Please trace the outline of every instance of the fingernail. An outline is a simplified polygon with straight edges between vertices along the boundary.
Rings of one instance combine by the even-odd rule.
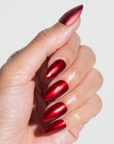
[[[59,102],[55,104],[47,109],[45,113],[44,112],[43,121],[47,122],[50,121],[51,121],[57,118],[58,118],[63,115],[67,112],[67,108],[65,104],[61,102]]]
[[[64,70],[66,66],[66,63],[62,60],[58,59],[60,60],[56,60],[49,68],[46,75],[46,78],[49,79],[55,78],[58,74]]]
[[[60,119],[52,123],[46,128],[45,132],[46,134],[50,134],[63,130],[66,126],[66,122],[64,120]]]
[[[58,81],[49,87],[44,97],[45,100],[48,101],[54,100],[62,95],[66,92],[67,92],[68,88],[68,86],[66,82],[62,80]]]
[[[59,20],[59,22],[67,26],[72,25],[79,17],[83,9],[83,5],[80,5],[66,12]]]

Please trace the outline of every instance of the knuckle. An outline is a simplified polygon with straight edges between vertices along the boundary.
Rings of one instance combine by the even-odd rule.
[[[93,77],[94,84],[95,83],[101,85],[103,84],[103,77],[101,73],[96,69],[93,69],[93,74],[94,72]]]
[[[68,45],[65,50],[67,51],[64,53],[64,55],[67,59],[68,57],[68,61],[72,56],[73,60],[75,57],[75,52],[74,47],[73,49],[71,45]]]
[[[43,30],[36,36],[35,40],[37,41],[38,39],[47,40],[53,41],[54,40],[54,36],[52,28],[48,28],[48,29]]]
[[[103,106],[101,98],[97,95],[96,96],[96,103],[100,106],[98,107],[102,108],[102,104]]]
[[[78,40],[79,44],[81,43],[81,39],[79,35],[76,33],[75,32],[74,37],[77,43]]]
[[[77,90],[74,94],[74,95],[76,99],[76,101],[81,102],[81,100],[82,100],[84,95],[84,91],[81,90]]]
[[[94,109],[95,111],[96,109],[96,113],[97,115],[100,111],[102,107],[102,102],[101,98],[97,95],[94,95],[93,105]]]
[[[80,43],[80,36],[79,38],[78,34],[75,33],[67,43],[66,43],[64,48],[66,52],[66,55],[68,55],[71,57],[72,55],[75,60],[77,52],[77,51],[79,47]]]
[[[83,53],[87,53],[88,58],[93,61],[94,61],[95,64],[96,59],[96,55],[95,54],[91,48],[87,46],[81,46],[81,49],[85,52]]]
[[[78,67],[76,68],[74,68],[74,72],[76,76],[77,77],[79,82],[81,81],[83,77],[82,74],[82,70]]]
[[[65,77],[68,82],[72,81],[73,82],[74,82],[74,78],[76,78],[78,84],[82,79],[83,78],[81,70],[78,68],[74,68],[73,66],[70,70],[70,75],[66,75],[66,77]]]
[[[80,108],[75,112],[74,117],[75,119],[80,120],[81,119],[83,114],[83,110]]]

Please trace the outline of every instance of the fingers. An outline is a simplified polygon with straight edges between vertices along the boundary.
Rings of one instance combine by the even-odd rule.
[[[78,53],[77,57],[71,66],[61,74],[59,75],[54,79],[53,79],[49,85],[49,87],[46,93],[44,98],[45,98],[46,101],[53,100],[60,97],[61,96],[67,92],[71,91],[71,90],[79,84],[87,74],[92,68],[95,62],[95,55],[91,49],[89,47],[85,46],[81,46],[78,51]]]
[[[5,78],[10,77],[10,79],[7,79],[10,81],[10,85],[14,85],[14,80],[16,81],[15,84],[22,84],[30,80],[34,77],[35,73],[46,59],[46,58],[52,54],[63,45],[68,41],[78,27],[80,23],[80,17],[75,23],[69,26],[64,25],[59,22],[57,23],[53,26],[52,27],[41,32],[23,49],[19,54],[8,62],[2,68],[1,75],[1,80]],[[6,84],[8,87],[8,80]],[[18,78],[17,76],[18,74]],[[11,82],[12,80],[12,84]]]
[[[101,109],[102,105],[101,99],[95,94],[102,85],[103,81],[103,78],[99,71],[95,69],[92,69],[88,74],[84,74],[86,75],[82,82],[80,83],[72,89],[62,97],[59,97],[61,98],[55,100],[54,102],[50,103],[43,117],[43,120],[47,122],[48,121],[52,121],[58,118],[60,118],[59,119],[55,121],[48,126],[45,131],[47,134],[51,134],[52,133],[57,132],[64,129],[64,130],[68,130],[72,129],[72,128],[85,123],[98,114]],[[87,65],[87,58],[90,62],[91,61],[93,60],[88,58],[90,57],[94,57],[89,53],[85,55],[88,57],[84,60],[88,68],[89,62]],[[78,58],[80,57],[78,53],[78,56],[76,60],[76,61],[80,60],[83,64],[83,60],[79,59]],[[82,50],[86,50],[87,53],[87,49],[86,48]],[[83,56],[82,54],[84,51],[80,54]],[[57,90],[53,91],[56,92],[56,91]]]
[[[58,99],[57,99],[53,102],[49,104],[45,113],[43,117],[43,120],[47,122],[47,121],[51,121],[64,115],[65,114],[67,114],[73,110],[81,106],[97,92],[100,88],[102,86],[103,80],[102,76],[98,70],[94,69],[92,69],[87,75],[81,83],[71,91],[64,96]]]
[[[92,96],[83,106],[78,108],[74,110],[68,114],[62,117],[62,119],[59,119],[55,121],[48,126],[45,131],[47,134],[51,134],[52,133],[57,132],[64,129],[64,130],[68,130],[72,129],[72,128],[85,123],[89,120],[97,115],[101,109],[102,105],[102,102],[100,98],[96,94]]]

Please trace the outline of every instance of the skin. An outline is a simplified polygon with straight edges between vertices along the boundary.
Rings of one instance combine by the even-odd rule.
[[[80,46],[80,40],[79,36],[75,33],[80,23],[80,17],[73,25],[67,26],[57,23],[52,27],[41,32],[25,47],[11,56],[8,60],[2,67],[0,70],[0,144],[34,144],[70,144],[78,139],[79,133],[86,123],[92,118],[98,114],[101,109],[102,105],[102,100],[95,94],[101,86],[103,82],[102,76],[98,70],[92,68],[95,62],[95,55],[90,47],[84,46]],[[67,126],[63,131],[53,134],[47,136],[44,132],[45,128],[50,124],[42,121],[42,117],[46,109],[55,103],[59,101],[65,103],[68,109],[67,113],[61,118],[67,122]],[[64,80],[68,83],[69,87],[68,92],[61,97],[50,103],[45,101],[43,97],[48,87],[52,84],[59,80]],[[45,76],[47,71],[47,67],[57,59],[63,59],[66,63],[66,68],[64,71],[51,81],[46,79]]]

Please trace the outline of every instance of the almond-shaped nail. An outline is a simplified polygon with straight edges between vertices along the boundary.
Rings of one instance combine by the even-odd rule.
[[[46,101],[50,101],[54,100],[62,95],[66,92],[67,92],[68,88],[68,84],[64,81],[62,80],[60,80],[58,81],[49,87],[44,97],[44,98]]]
[[[52,123],[46,128],[45,132],[46,134],[50,134],[63,130],[66,126],[66,122],[64,120],[60,119]]]
[[[54,78],[61,72],[65,69],[66,65],[66,64],[63,60],[59,59],[57,60],[53,63],[52,63],[47,72],[46,77],[47,79],[51,79]]]
[[[61,102],[59,102],[55,104],[48,108],[45,112],[43,117],[43,121],[47,122],[49,121],[56,120],[54,119],[58,118],[63,115],[67,112],[67,108],[65,104]]]
[[[83,9],[83,5],[80,5],[70,10],[63,15],[59,20],[59,22],[67,26],[72,25],[79,17]]]

